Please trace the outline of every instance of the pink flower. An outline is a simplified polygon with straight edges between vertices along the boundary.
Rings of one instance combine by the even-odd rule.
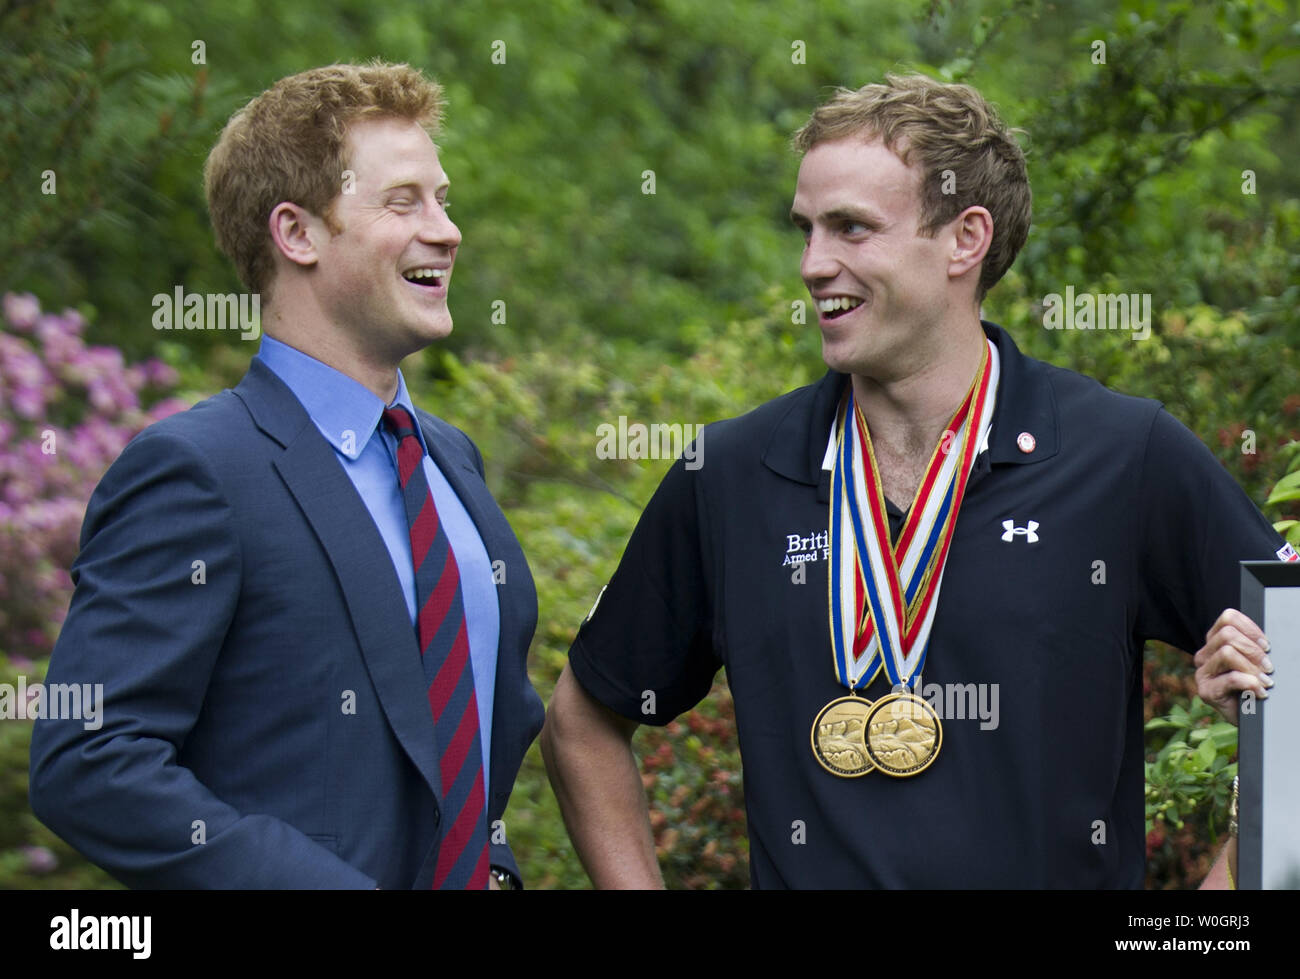
[[[186,401],[173,397],[162,400],[150,410],[149,415],[150,422],[156,422],[179,412],[188,410],[190,406]]]
[[[52,367],[63,367],[77,361],[86,347],[79,336],[64,329],[60,321],[53,318],[43,318],[35,333],[43,344],[43,355],[47,363]]]
[[[160,360],[153,358],[143,362],[146,381],[149,385],[162,388],[170,388],[179,382],[179,374],[174,368]]]
[[[70,334],[80,336],[84,331],[87,322],[78,310],[71,308],[65,308],[61,316],[61,319],[66,329]]]
[[[74,309],[57,314],[42,313],[34,296],[9,293],[3,297],[4,322],[0,322],[0,647],[15,665],[48,655],[67,610],[72,587],[68,570],[78,550],[79,532],[88,499],[95,485],[129,439],[145,425],[189,406],[172,397],[143,411],[138,394],[145,385],[167,394],[177,382],[176,372],[155,359],[129,366],[117,348],[84,344],[85,319]],[[35,865],[46,866],[52,855],[33,847]]]
[[[10,402],[15,414],[30,420],[40,418],[44,412],[45,404],[43,392],[39,387],[25,384],[16,388],[10,395]]]
[[[0,370],[13,384],[41,385],[48,384],[53,380],[40,356],[28,348],[27,344],[12,337],[0,336]]]
[[[39,875],[48,874],[58,868],[58,860],[54,853],[44,846],[37,846],[25,845],[18,848],[25,858],[26,868],[30,873]]]
[[[31,293],[16,294],[12,293],[5,293],[3,300],[3,310],[5,318],[14,329],[23,332],[30,331],[40,313],[40,305],[38,299]]]

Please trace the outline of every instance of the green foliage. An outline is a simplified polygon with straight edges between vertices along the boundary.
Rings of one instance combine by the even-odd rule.
[[[1300,520],[1288,514],[1300,511],[1300,441],[1291,441],[1278,452],[1279,459],[1287,462],[1286,472],[1273,488],[1266,501],[1266,508],[1274,508],[1283,514],[1281,518],[1275,522],[1274,527],[1295,547],[1300,547]]]
[[[1146,763],[1146,820],[1147,888],[1196,888],[1204,879],[1221,846],[1237,764],[1232,760],[1237,748],[1237,727],[1222,720],[1214,709],[1192,695],[1189,709],[1176,702],[1166,716],[1147,721],[1148,759]]]
[[[683,719],[669,724],[666,728],[643,731],[641,740],[643,779],[651,807],[651,826],[666,887],[692,889],[735,889],[749,886],[748,846],[739,753],[736,745],[734,707],[729,690],[718,683],[707,700]]]
[[[5,269],[6,287],[36,293],[47,305],[95,305],[114,326],[110,338],[134,357],[151,352],[150,295],[165,290],[160,283],[180,283],[197,266],[219,264],[208,226],[174,196],[194,197],[189,185],[200,183],[195,159],[208,138],[206,70],[158,74],[153,56],[140,42],[135,15],[143,3],[34,1],[0,6],[0,181],[8,190],[6,221],[0,233],[0,268]]]
[[[1268,227],[1271,208],[1297,193],[1296,174],[1286,168],[1277,149],[1293,140],[1278,127],[1293,112],[1297,83],[1293,29],[1281,5],[1234,2],[1156,4],[1131,0],[1127,2],[1053,5],[1054,24],[1065,43],[1041,43],[1043,34],[1005,23],[1012,10],[1036,19],[1047,6],[1040,2],[998,4],[998,28],[975,49],[959,43],[954,74],[997,99],[1013,123],[1024,128],[1035,201],[1035,226],[1019,264],[1033,295],[1060,291],[1063,284],[1094,282],[1121,270],[1126,291],[1154,293],[1157,303],[1234,305],[1260,295],[1220,274],[1222,258],[1247,236]],[[1246,193],[1243,170],[1250,169],[1259,181],[1258,192]]]
[[[1237,750],[1237,727],[1222,720],[1215,709],[1194,696],[1190,710],[1176,704],[1168,716],[1150,721],[1145,726],[1145,732],[1167,732],[1168,739],[1158,750],[1153,761],[1146,762],[1146,830],[1150,835],[1158,820],[1182,829],[1185,818],[1204,808],[1208,810],[1212,827],[1216,825],[1215,814],[1226,813],[1237,766],[1232,760]]]
[[[1153,292],[1158,307],[1204,302],[1227,308],[1281,298],[1282,288],[1257,290],[1246,245],[1266,234],[1278,204],[1297,193],[1296,147],[1294,45],[1287,18],[1267,3],[1151,4],[1135,0],[1050,7],[1039,0],[887,7],[856,0],[796,13],[738,0],[709,4],[570,1],[520,8],[503,0],[473,5],[400,0],[378,7],[354,0],[307,6],[288,0],[224,2],[219,19],[203,4],[170,9],[146,0],[38,0],[0,13],[11,113],[0,114],[0,174],[17,179],[19,216],[0,233],[0,252],[21,262],[10,284],[52,300],[94,303],[107,337],[134,354],[154,341],[147,324],[151,296],[182,284],[192,291],[231,291],[237,284],[208,234],[198,167],[226,117],[248,97],[283,75],[334,60],[407,59],[445,82],[450,106],[441,146],[465,240],[453,303],[459,326],[450,348],[506,351],[527,338],[581,344],[593,329],[683,355],[707,325],[758,312],[757,299],[775,284],[787,302],[804,294],[795,267],[800,242],[786,218],[797,162],[785,141],[832,85],[860,85],[890,70],[914,67],[979,85],[1028,136],[1037,222],[1020,264],[1030,296],[1085,285],[1122,270],[1126,291]],[[39,195],[37,176],[47,165],[59,172],[59,196]],[[1108,42],[1106,64],[1091,62],[1092,39]],[[1240,192],[1245,169],[1257,172],[1258,195]],[[490,321],[495,301],[507,302],[507,323]],[[871,46],[854,42],[870,23]]]

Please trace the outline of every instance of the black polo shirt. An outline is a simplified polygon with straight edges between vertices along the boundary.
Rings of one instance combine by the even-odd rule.
[[[1155,401],[1119,395],[1087,377],[1023,356],[1003,329],[984,323],[1000,354],[1001,374],[988,448],[975,461],[948,555],[920,693],[942,704],[943,744],[934,764],[915,777],[836,777],[819,766],[809,746],[813,719],[828,702],[847,693],[834,674],[828,623],[826,538],[830,474],[821,468],[835,411],[848,377],[835,373],[740,416],[704,428],[699,469],[676,461],[644,512],[615,574],[571,647],[570,664],[583,688],[614,711],[643,723],[665,724],[706,696],[718,667],[725,667],[733,697],[744,772],[753,887],[944,888],[1142,887],[1145,862],[1141,663],[1144,640],[1158,639],[1195,652],[1221,610],[1238,605],[1239,559],[1274,559],[1283,541],[1204,445]],[[872,700],[890,691],[883,674],[865,693]],[[798,573],[790,555],[813,555]]]

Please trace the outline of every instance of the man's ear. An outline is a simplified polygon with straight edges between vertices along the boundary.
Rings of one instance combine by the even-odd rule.
[[[948,271],[951,277],[956,278],[977,267],[984,259],[992,243],[993,231],[993,221],[990,213],[986,208],[976,205],[968,208],[956,217],[952,226],[954,231],[954,244]]]
[[[290,202],[281,202],[272,210],[268,224],[272,240],[277,251],[291,262],[303,267],[315,265],[319,257],[316,247],[316,241],[321,233],[329,234],[323,221],[301,206]]]

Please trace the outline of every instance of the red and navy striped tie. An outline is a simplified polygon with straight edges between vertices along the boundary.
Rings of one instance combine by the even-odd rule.
[[[410,413],[402,406],[384,410],[383,421],[398,440],[398,471],[410,533],[418,613],[416,628],[441,757],[443,835],[432,884],[435,889],[486,889],[489,866],[480,726],[457,561],[436,510],[423,465],[425,455]]]

